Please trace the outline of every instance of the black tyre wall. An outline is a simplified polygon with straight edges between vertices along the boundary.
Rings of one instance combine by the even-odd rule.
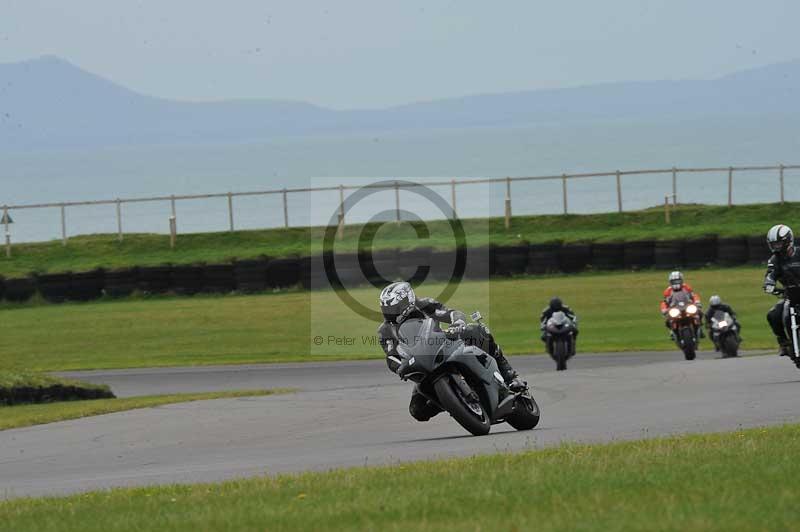
[[[70,300],[81,301],[87,301],[97,299],[103,295],[103,291],[105,284],[105,271],[101,269],[86,272],[74,273],[71,278],[69,297]]]
[[[494,269],[491,273],[494,275],[508,276],[524,274],[528,266],[529,254],[529,245],[518,245],[516,246],[498,247],[492,248],[494,252],[494,259],[490,262],[494,265]]]
[[[747,239],[744,237],[726,237],[717,239],[717,264],[726,265],[730,266],[744,264],[748,261],[749,256]]]
[[[141,291],[147,294],[162,294],[172,290],[172,267],[167,265],[165,266],[148,266],[138,268],[138,284]]]
[[[559,252],[559,262],[560,270],[567,273],[578,272],[583,270],[590,264],[592,259],[591,250],[591,245],[587,244],[572,244],[562,246]]]
[[[66,301],[70,297],[71,273],[61,273],[57,274],[45,274],[39,275],[36,279],[38,290],[47,301],[58,303]]]
[[[430,271],[432,248],[420,248],[418,249],[398,251],[397,254],[398,273],[399,277],[415,286],[419,285],[422,282],[430,275]]]
[[[702,267],[716,262],[717,241],[717,237],[706,237],[695,239],[686,240],[684,250],[684,266],[689,267]]]
[[[267,267],[267,285],[271,288],[285,288],[297,285],[300,281],[299,259],[295,258],[284,258],[282,259],[273,259],[268,262]]]
[[[766,243],[766,239],[764,235],[755,235],[747,238],[748,250],[748,262],[754,264],[766,264],[770,256],[770,252]]]
[[[592,245],[592,268],[599,270],[615,270],[624,268],[624,245],[620,243],[597,243]]]
[[[491,252],[490,247],[486,246],[471,248],[465,248],[465,253],[466,261],[464,273],[464,277],[468,279],[475,279],[477,280],[489,278],[494,267],[492,261],[495,256]],[[530,252],[526,245],[526,253]],[[526,257],[526,265],[528,258]]]
[[[245,293],[255,293],[265,291],[267,287],[267,270],[268,258],[260,258],[262,259],[241,260],[235,262],[233,266],[235,287],[238,291]]]
[[[126,268],[107,271],[105,275],[105,285],[104,290],[105,294],[111,297],[125,297],[131,295],[138,287],[138,268]]]
[[[202,291],[210,293],[230,293],[235,289],[236,285],[234,274],[234,268],[233,264],[214,264],[212,265],[205,265],[203,269],[203,280],[204,282]]]
[[[655,262],[654,254],[655,244],[652,240],[650,241],[637,241],[625,243],[624,250],[624,267],[627,269],[633,269],[648,268],[653,266]]]
[[[532,244],[529,249],[529,256],[527,269],[527,273],[531,273],[536,274],[541,273],[558,272],[560,268],[559,259],[559,251],[562,244]]]
[[[202,291],[204,286],[204,277],[203,273],[204,267],[200,265],[177,265],[172,268],[171,274],[172,286],[172,290],[179,295],[193,295]]]
[[[668,241],[656,241],[654,247],[654,266],[659,269],[672,270],[681,267],[684,261],[684,241],[680,240],[672,240]]]
[[[30,278],[13,278],[13,279],[4,279],[4,296],[6,300],[14,302],[22,302],[26,301],[32,297],[36,290],[36,283],[34,279]]]

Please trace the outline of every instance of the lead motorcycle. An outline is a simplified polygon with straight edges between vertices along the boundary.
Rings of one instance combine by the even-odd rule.
[[[545,322],[545,343],[547,351],[556,363],[556,367],[557,371],[562,371],[567,369],[567,360],[575,355],[575,344],[574,340],[575,330],[575,325],[564,312],[558,311],[553,313],[551,317]]]
[[[738,351],[741,340],[735,322],[729,313],[718,309],[710,318],[711,330],[711,338],[715,346],[722,354],[723,358],[738,357]]]
[[[476,346],[467,346],[462,339],[449,340],[434,319],[407,319],[399,328],[399,343],[397,349],[402,361],[397,373],[404,380],[410,380],[416,383],[419,391],[429,400],[450,414],[461,426],[474,435],[484,435],[490,432],[491,425],[506,422],[517,430],[529,430],[534,428],[540,420],[540,410],[529,389],[513,392],[507,387],[494,358]],[[480,323],[483,317],[477,312],[472,315],[473,321]]]
[[[685,291],[673,293],[668,302],[669,308],[667,314],[673,339],[684,354],[686,360],[694,360],[696,356],[696,351],[699,343],[698,334],[700,323],[700,315],[699,308]]]
[[[788,287],[784,289],[774,289],[772,294],[778,297],[785,297],[785,302],[783,312],[783,318],[784,326],[792,343],[791,359],[796,363],[800,358],[800,339],[798,338],[800,326],[798,316],[800,316],[800,287]]]

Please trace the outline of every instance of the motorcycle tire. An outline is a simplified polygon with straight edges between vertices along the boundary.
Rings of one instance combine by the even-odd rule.
[[[528,392],[518,396],[514,412],[506,419],[507,423],[517,430],[531,430],[537,426],[540,420],[541,413],[537,403],[531,394]]]
[[[723,339],[721,343],[721,349],[724,358],[730,358],[738,356],[738,343],[736,339],[733,335],[729,335]]]
[[[690,327],[684,327],[680,332],[680,336],[682,341],[682,345],[681,347],[684,354],[686,360],[694,360],[696,356],[696,347],[694,334]]]
[[[480,415],[474,412],[462,396],[456,385],[452,380],[454,378],[461,378],[461,375],[446,375],[435,382],[434,387],[439,402],[444,409],[466,430],[476,436],[489,434],[491,426],[491,422],[485,408],[482,404],[478,405],[472,405],[472,409],[476,407],[480,409]]]
[[[562,339],[558,339],[553,342],[553,357],[556,362],[556,367],[557,371],[563,371],[567,369],[567,366],[566,362],[569,357],[569,348],[566,341]]]

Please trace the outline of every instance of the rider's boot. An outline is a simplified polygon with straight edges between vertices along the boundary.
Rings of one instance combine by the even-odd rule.
[[[527,388],[527,383],[519,378],[519,374],[513,369],[507,359],[504,355],[501,348],[498,345],[494,357],[498,365],[499,371],[509,389],[515,392],[523,390]]]
[[[790,341],[785,338],[777,337],[779,345],[779,356],[785,356],[792,357],[792,345]]]

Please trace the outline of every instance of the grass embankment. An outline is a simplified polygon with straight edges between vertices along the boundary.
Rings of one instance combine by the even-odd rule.
[[[593,530],[792,530],[800,520],[796,480],[800,474],[800,427],[794,425],[721,434],[680,437],[604,445],[573,445],[518,454],[504,454],[375,468],[361,468],[211,484],[123,489],[57,498],[11,500],[0,504],[0,520],[7,529],[19,532],[155,530],[169,531],[318,530]]]
[[[59,378],[47,375],[35,373],[14,371],[0,371],[0,408],[4,405],[11,405],[29,403],[47,403],[57,401],[68,401],[90,399],[114,398],[114,396],[108,386],[91,384],[69,379]],[[0,419],[0,427],[4,421]],[[1,412],[7,412],[4,408]]]
[[[228,398],[265,396],[280,393],[287,393],[291,391],[287,389],[273,389],[269,390],[251,390],[177,394],[108,399],[11,406],[0,406],[0,430],[15,428],[98,415],[177,403]]]
[[[217,263],[236,258],[249,258],[265,255],[274,257],[320,253],[325,228],[315,227],[179,235],[177,248],[170,251],[168,235],[128,234],[120,244],[115,235],[97,235],[73,237],[65,248],[60,241],[15,245],[11,259],[0,258],[0,274],[9,277],[35,272],[85,271],[98,267],[112,268],[170,263],[181,264],[198,262]],[[728,236],[744,236],[764,233],[777,221],[794,219],[800,203],[725,207],[694,205],[680,206],[673,212],[671,225],[665,225],[663,211],[657,208],[642,211],[586,215],[517,216],[513,218],[511,228],[506,231],[502,218],[462,220],[471,245],[534,243],[554,241],[622,241],[648,239],[676,239],[713,234]],[[365,235],[377,234],[373,249],[390,248],[409,249],[422,246],[447,249],[454,247],[452,232],[447,221],[427,221],[430,237],[421,240],[408,223],[367,226]],[[346,226],[344,240],[336,245],[336,250],[351,251],[356,249],[363,225]]]
[[[272,362],[374,358],[383,356],[374,341],[377,324],[359,316],[343,305],[331,290],[243,296],[172,298],[162,298],[55,305],[32,305],[0,311],[0,369],[44,370]],[[593,273],[532,278],[495,279],[462,283],[447,304],[465,311],[481,310],[500,344],[511,354],[542,352],[538,328],[538,315],[551,296],[558,294],[579,313],[581,332],[578,353],[590,351],[672,350],[676,347],[668,340],[658,306],[668,273],[649,271],[634,273]],[[763,316],[775,300],[762,294],[763,268],[748,267],[686,271],[687,279],[705,299],[717,292],[738,311],[743,327],[744,349],[774,348],[774,341]],[[376,310],[378,290],[362,288],[350,292],[358,301]],[[437,296],[444,286],[427,282],[416,291],[421,296]],[[320,345],[314,344],[314,337],[322,337]]]

